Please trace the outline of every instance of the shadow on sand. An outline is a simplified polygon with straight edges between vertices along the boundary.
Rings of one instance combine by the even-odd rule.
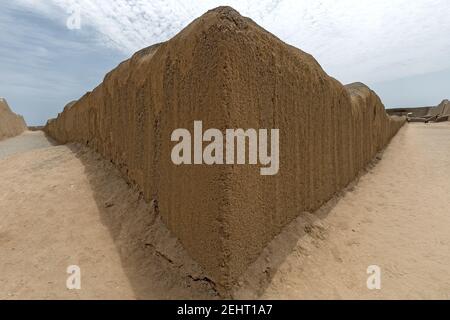
[[[107,227],[119,253],[123,269],[133,289],[136,299],[217,299],[218,297],[213,285],[205,275],[197,263],[190,258],[180,243],[165,226],[154,208],[143,200],[142,194],[133,186],[125,181],[117,168],[99,154],[84,146],[77,144],[68,144],[67,146],[81,162],[93,193],[102,223]]]

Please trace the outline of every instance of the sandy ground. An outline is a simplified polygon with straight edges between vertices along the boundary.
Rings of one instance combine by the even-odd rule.
[[[306,213],[286,228],[280,236],[274,240],[248,273],[236,297],[251,298],[259,295],[263,298],[290,299],[450,299],[450,122],[437,124],[407,124],[394,138],[383,154],[381,160],[373,166],[341,196],[331,201],[314,215]],[[368,276],[367,267],[375,264],[381,268],[381,290],[368,290],[366,283]],[[253,276],[264,273],[264,277]]]
[[[36,149],[48,147],[54,145],[54,141],[50,138],[46,137],[42,132],[25,131],[22,135],[0,141],[0,160],[9,156],[13,155],[17,153],[21,153]]]
[[[89,299],[204,298],[217,298],[215,291],[196,263],[189,258],[179,243],[171,235],[148,204],[122,180],[111,164],[92,152],[76,145],[55,146],[40,132],[28,132],[18,137],[0,142],[0,299],[51,298]],[[369,168],[359,180],[313,215],[305,213],[287,227],[268,247],[243,277],[234,293],[237,298],[307,299],[312,298],[380,298],[397,299],[429,298],[450,299],[450,123],[426,124],[407,124],[393,140],[377,163]],[[79,265],[82,273],[82,290],[66,289],[67,265]],[[378,265],[381,269],[381,290],[367,290],[368,265]]]

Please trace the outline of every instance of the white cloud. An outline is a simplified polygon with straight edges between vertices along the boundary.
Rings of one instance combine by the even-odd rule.
[[[209,9],[222,5],[230,5],[285,41],[314,55],[328,73],[345,82],[360,80],[370,82],[387,80],[446,69],[450,67],[450,2],[446,0],[387,0],[383,1],[363,0],[333,0],[311,1],[306,0],[252,1],[248,0],[230,1],[208,0],[189,2],[181,0],[112,0],[108,1],[92,0],[15,0],[20,4],[51,18],[58,19],[65,15],[70,5],[74,3],[81,7],[82,26],[88,26],[99,33],[104,44],[130,55],[134,52],[153,43],[167,40],[178,32],[191,21]]]

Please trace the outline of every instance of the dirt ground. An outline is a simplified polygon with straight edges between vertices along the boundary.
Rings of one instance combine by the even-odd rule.
[[[209,280],[162,223],[150,204],[146,204],[135,190],[125,182],[111,164],[85,148],[76,145],[56,146],[40,132],[27,132],[20,136],[0,142],[0,299],[131,299],[218,298]],[[431,298],[450,299],[450,123],[430,124],[406,124],[384,152],[381,159],[344,192],[314,214],[305,213],[287,227],[268,247],[242,278],[234,293],[235,298],[306,299],[314,298],[397,299]],[[81,267],[81,290],[66,289],[67,268],[70,264]],[[381,290],[368,290],[366,286],[368,265],[378,265],[381,270]]]
[[[144,202],[136,191],[131,189],[110,163],[103,160],[95,153],[76,145],[52,145],[41,132],[28,132],[10,141],[1,141],[0,146],[4,156],[0,163],[0,299],[159,299],[182,298],[216,298],[215,292],[197,265],[186,254],[181,246],[161,222],[150,205]],[[66,272],[69,265],[78,265],[81,270],[81,290],[67,290],[66,281],[69,276]],[[34,150],[23,152],[27,148]]]

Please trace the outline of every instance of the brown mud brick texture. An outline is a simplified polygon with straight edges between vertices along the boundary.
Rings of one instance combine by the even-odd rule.
[[[22,116],[16,114],[12,112],[7,102],[4,98],[0,98],[0,140],[13,137],[19,135],[24,132],[27,128],[26,124]]]

